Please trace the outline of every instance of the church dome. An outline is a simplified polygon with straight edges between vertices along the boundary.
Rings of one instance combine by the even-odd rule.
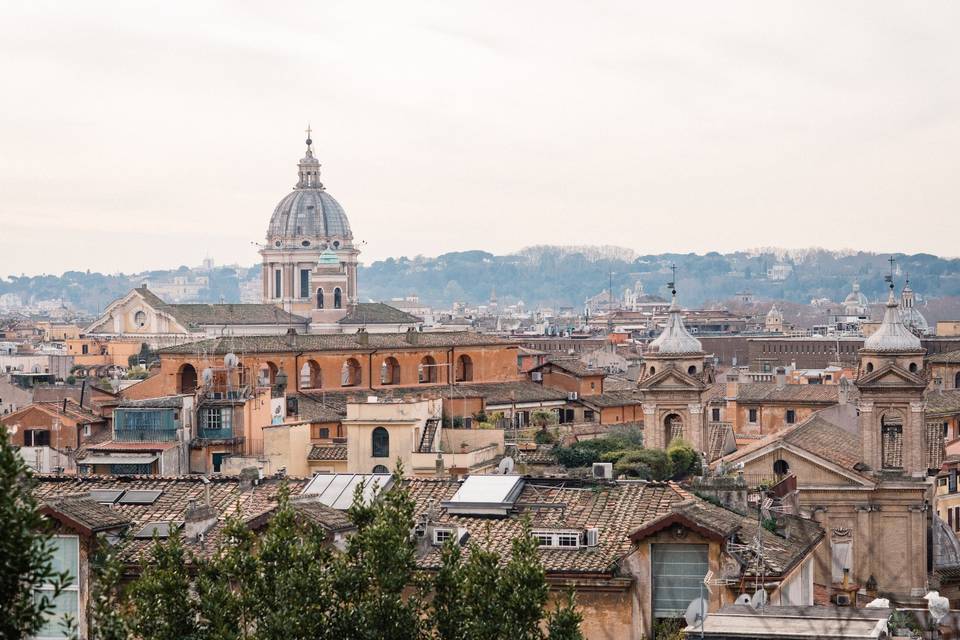
[[[648,350],[663,355],[683,355],[696,354],[702,352],[702,344],[688,332],[684,326],[675,292],[669,311],[669,315],[666,327],[660,335],[648,345]]]
[[[325,189],[320,180],[320,162],[313,156],[312,141],[308,136],[306,155],[298,163],[299,179],[293,191],[281,200],[274,210],[267,231],[267,240],[270,245],[277,248],[285,246],[310,247],[317,245],[324,249],[331,247],[335,249],[350,245],[353,237],[349,222],[343,208]]]
[[[860,290],[859,283],[855,282],[854,281],[852,290],[842,303],[844,307],[862,309],[868,307],[868,301],[865,295]]]
[[[864,349],[868,351],[883,352],[909,352],[920,351],[922,347],[920,339],[904,325],[900,313],[898,304],[891,289],[887,303],[884,318],[879,328],[864,341]]]

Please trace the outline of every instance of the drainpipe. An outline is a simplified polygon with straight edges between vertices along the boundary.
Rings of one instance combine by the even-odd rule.
[[[298,361],[298,358],[306,353],[302,351],[295,355],[295,362],[294,372],[295,378],[295,390],[298,394],[300,391],[299,387],[300,381],[300,369]]]
[[[368,388],[373,392],[373,380],[372,357],[376,351],[376,349],[368,353]]]

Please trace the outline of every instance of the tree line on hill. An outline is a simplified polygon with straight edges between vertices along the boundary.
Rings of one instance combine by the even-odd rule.
[[[385,300],[416,293],[425,303],[444,308],[456,301],[478,304],[487,302],[495,290],[500,305],[522,301],[528,306],[569,306],[579,309],[585,300],[612,285],[617,296],[640,280],[648,294],[667,295],[666,283],[672,279],[671,266],[677,265],[677,284],[687,307],[727,299],[742,291],[750,291],[759,298],[784,300],[805,304],[819,297],[841,302],[857,279],[867,297],[878,301],[885,293],[883,278],[889,271],[888,255],[865,252],[838,252],[814,249],[794,253],[773,249],[750,252],[687,254],[667,253],[635,256],[630,250],[607,247],[575,247],[541,246],[502,256],[484,251],[449,252],[432,258],[423,256],[390,258],[364,265],[358,270],[362,299]],[[184,266],[176,270],[157,271],[131,276],[72,271],[57,275],[0,277],[0,294],[15,293],[25,301],[61,298],[91,314],[102,308],[147,277],[158,281],[189,270]],[[909,274],[913,288],[924,297],[960,296],[960,260],[923,254],[897,255],[900,283]],[[202,292],[200,302],[239,302],[240,283],[235,269],[221,267],[210,270],[210,286]],[[789,265],[790,273],[781,280],[768,278],[768,270],[777,265]],[[254,266],[245,277],[259,280],[259,266]]]

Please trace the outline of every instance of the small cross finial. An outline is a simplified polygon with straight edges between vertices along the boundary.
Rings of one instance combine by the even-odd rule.
[[[896,259],[891,255],[888,259],[890,266],[890,270],[889,275],[885,276],[885,280],[888,284],[891,289],[895,288],[894,287],[893,278],[895,267]]]
[[[670,266],[672,273],[672,280],[667,283],[667,288],[670,289],[672,294],[675,295],[676,293],[676,271],[677,269],[675,263]]]
[[[310,123],[308,123],[308,127],[306,128],[305,132],[307,135],[307,139],[306,141],[308,145],[312,145],[312,129]]]

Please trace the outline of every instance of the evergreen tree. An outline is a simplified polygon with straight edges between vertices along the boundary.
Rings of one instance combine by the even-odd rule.
[[[131,627],[136,636],[153,640],[198,640],[202,637],[200,633],[199,614],[196,595],[193,591],[188,567],[196,561],[185,549],[181,533],[174,528],[165,542],[155,541],[143,564],[142,574],[134,584],[131,591],[132,616]]]
[[[462,561],[461,547],[451,538],[441,548],[441,565],[433,580],[434,594],[432,604],[431,621],[437,640],[461,640],[466,638],[466,624],[468,603],[465,596],[465,588],[466,576]]]
[[[6,430],[0,427],[0,638],[13,640],[34,635],[42,626],[54,607],[54,601],[73,580],[69,573],[55,573],[52,560],[54,549],[48,524],[38,511],[38,504],[32,493],[34,484],[28,468],[10,442]],[[53,585],[53,590],[36,591],[44,585]]]
[[[547,624],[547,635],[550,640],[583,640],[583,636],[580,630],[580,624],[583,618],[582,614],[575,608],[575,596],[571,590],[563,601],[558,601],[554,610],[549,614]]]
[[[513,540],[510,561],[503,567],[497,591],[507,627],[510,631],[510,637],[517,640],[536,640],[541,637],[540,622],[544,617],[544,609],[548,596],[548,586],[546,582],[544,567],[539,557],[537,543],[532,537],[529,520],[524,518],[522,534]]]
[[[91,594],[89,608],[89,627],[91,640],[128,640],[130,633],[127,620],[126,602],[120,590],[120,583],[123,577],[124,565],[119,555],[118,546],[109,544],[101,535],[97,542],[97,547],[91,562],[91,575],[95,576],[91,581]]]

